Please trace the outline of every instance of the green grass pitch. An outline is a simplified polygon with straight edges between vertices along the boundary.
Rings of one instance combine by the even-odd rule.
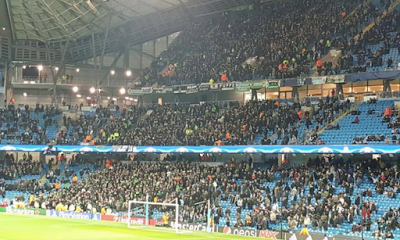
[[[216,240],[255,239],[248,237],[229,235],[217,233],[194,232],[188,233],[175,233],[173,229],[154,228],[148,228],[144,227],[131,229],[127,228],[126,224],[110,222],[70,219],[41,216],[19,215],[0,214],[0,240],[110,240],[156,240],[160,239],[193,240],[212,239]]]

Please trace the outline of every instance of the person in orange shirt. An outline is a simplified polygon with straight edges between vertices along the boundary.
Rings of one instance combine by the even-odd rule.
[[[61,183],[57,182],[55,184],[55,189],[58,190],[60,189],[60,184]]]
[[[225,139],[230,139],[230,134],[231,133],[227,132],[225,137],[227,138]]]
[[[79,180],[78,179],[76,175],[74,175],[72,179],[72,182],[75,183]]]
[[[386,116],[390,117],[391,115],[391,109],[387,107],[386,106],[384,116]]]
[[[91,136],[89,135],[87,135],[85,139],[85,142],[90,142],[91,140]]]
[[[242,127],[242,130],[246,130],[247,129],[247,125],[244,124]]]
[[[220,140],[217,141],[217,146],[221,146],[222,145],[222,141]]]
[[[227,82],[228,79],[226,74],[222,74],[221,79],[222,82]]]
[[[323,67],[321,66],[323,65],[321,60],[319,60],[321,59],[317,60],[317,67],[319,68]]]
[[[111,166],[111,161],[108,159],[107,159],[106,163],[106,167],[108,170]]]
[[[318,76],[321,76],[322,72],[322,68],[323,64],[321,60],[319,60],[321,59],[317,60],[317,68]]]

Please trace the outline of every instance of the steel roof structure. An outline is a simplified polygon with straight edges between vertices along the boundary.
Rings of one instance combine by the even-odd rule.
[[[7,14],[11,30],[11,42],[13,46],[12,60],[49,62],[47,63],[72,63],[101,56],[105,54],[115,52],[123,54],[124,49],[177,32],[183,29],[192,19],[217,13],[241,6],[252,4],[253,0],[0,0],[5,1],[6,9],[0,9],[0,14]]]

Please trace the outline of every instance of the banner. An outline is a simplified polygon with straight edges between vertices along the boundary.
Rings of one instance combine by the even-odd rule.
[[[326,80],[326,77],[313,77],[311,80],[312,85],[316,85],[325,84]]]
[[[197,86],[195,85],[189,85],[188,87],[187,85],[186,94],[188,94],[197,93],[199,90]]]
[[[199,90],[200,91],[209,91],[210,89],[210,84],[206,83],[202,83],[201,85],[200,83]]]
[[[141,89],[137,89],[129,88],[127,92],[129,96],[130,95],[143,95],[142,91]]]
[[[333,76],[327,76],[326,83],[336,84],[340,83],[344,83],[345,81],[345,75],[337,75]]]
[[[237,83],[235,87],[235,91],[238,92],[246,92],[250,91],[250,87],[249,83]]]
[[[294,86],[301,86],[305,85],[305,83],[307,79],[308,78],[300,78],[298,79],[297,80],[297,84]]]
[[[94,214],[92,213],[82,213],[66,211],[47,210],[46,215],[46,216],[55,217],[65,218],[76,219],[96,220],[101,220],[101,214],[99,213]]]
[[[243,228],[227,227],[228,226],[222,227],[224,226],[219,226],[218,228],[217,226],[217,231],[220,233],[236,235],[243,236],[272,239],[277,239],[277,235],[280,233],[276,231],[265,230],[247,229]]]
[[[127,216],[109,215],[101,215],[101,220],[104,221],[109,221],[121,223],[126,223],[128,222],[128,218]],[[143,217],[131,217],[131,224],[136,225],[145,225],[145,218]],[[157,225],[157,220],[155,219],[149,219],[149,225],[153,226]]]
[[[167,89],[163,88],[155,88],[154,87],[153,92],[158,93],[167,93]]]
[[[14,214],[32,215],[46,215],[46,210],[42,209],[29,208],[25,208],[21,209],[13,207],[9,206],[11,207],[0,207],[0,212],[4,212]]]
[[[186,86],[177,86],[179,87],[174,87],[173,89],[173,93],[179,94],[180,93],[186,93]]]
[[[268,81],[267,82],[267,89],[274,89],[279,88],[280,84],[280,81],[270,80]]]
[[[220,84],[222,92],[223,91],[228,91],[233,90],[235,89],[235,85],[237,84],[234,83],[224,83]]]
[[[250,88],[253,89],[258,89],[265,88],[267,83],[267,82],[265,79],[264,81],[254,82],[251,83]]]
[[[143,95],[144,94],[152,93],[153,92],[153,88],[151,87],[142,87],[141,92],[142,90]]]

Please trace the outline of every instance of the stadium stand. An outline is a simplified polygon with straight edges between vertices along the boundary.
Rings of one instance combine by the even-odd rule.
[[[168,202],[178,196],[183,207],[180,216],[184,222],[194,223],[203,221],[206,215],[204,206],[194,204],[209,199],[213,202],[212,213],[216,225],[266,229],[279,229],[300,230],[307,225],[310,232],[325,233],[332,235],[358,236],[358,229],[362,215],[367,221],[367,227],[364,231],[365,236],[372,237],[376,229],[389,232],[395,237],[400,236],[399,224],[396,218],[400,204],[394,200],[397,194],[399,173],[396,168],[386,164],[381,160],[345,160],[340,156],[332,157],[317,157],[308,161],[307,166],[296,166],[292,168],[279,168],[261,169],[254,166],[251,160],[239,163],[234,162],[216,167],[183,162],[161,163],[143,163],[137,162],[126,164],[113,162],[105,168],[94,172],[76,182],[70,181],[70,187],[52,190],[48,196],[42,195],[34,200],[42,207],[56,209],[61,206],[73,211],[79,206],[82,211],[103,212],[107,211],[120,212],[127,209],[127,200],[133,199],[144,200],[147,192],[154,201]],[[162,218],[163,210],[154,208],[151,212],[153,218]]]
[[[22,108],[17,107],[13,104],[9,104],[7,109],[1,109],[0,112],[1,132],[0,134],[1,144],[44,144],[49,142],[51,138],[53,140],[58,130],[58,122],[61,116],[59,110],[53,107],[50,107],[37,104],[34,110],[27,105]]]
[[[400,191],[400,158],[397,152],[384,157],[361,148],[359,156],[346,152],[335,155],[329,146],[308,156],[307,146],[298,146],[306,150],[297,157],[290,145],[344,145],[373,144],[385,146],[400,144],[399,92],[390,89],[392,84],[400,86],[397,74],[385,78],[379,85],[385,92],[380,94],[369,90],[369,80],[349,80],[343,74],[400,70],[400,23],[399,0],[296,0],[267,3],[261,0],[244,9],[236,9],[221,13],[207,19],[194,19],[160,57],[153,56],[151,67],[144,69],[134,84],[129,83],[129,87],[140,87],[208,83],[210,88],[217,82],[240,82],[265,79],[296,79],[295,85],[277,85],[287,89],[275,91],[274,99],[267,99],[272,90],[265,86],[260,89],[266,98],[257,101],[257,89],[249,87],[245,93],[231,101],[218,102],[217,97],[212,102],[180,103],[155,104],[154,99],[129,106],[126,101],[119,105],[110,100],[108,107],[97,104],[93,96],[102,97],[101,93],[116,89],[101,89],[99,82],[87,98],[87,107],[80,101],[72,111],[63,98],[63,107],[18,105],[10,101],[0,112],[0,143],[6,153],[0,157],[0,204],[15,205],[21,203],[35,209],[108,214],[126,216],[129,200],[145,201],[148,195],[153,202],[171,203],[175,199],[180,200],[179,222],[202,224],[207,222],[207,201],[209,201],[213,225],[249,229],[300,232],[306,227],[309,232],[334,236],[375,238],[382,235],[400,240],[400,202],[396,200]],[[184,146],[213,146],[212,157],[185,151],[170,154],[146,151],[137,159],[138,151],[125,151],[124,147],[136,148],[142,146],[177,146],[185,150]],[[256,164],[252,160],[254,145],[283,145],[284,152],[262,153]],[[13,145],[42,145],[35,160],[29,152],[15,158]],[[237,145],[250,150],[242,154],[244,161],[236,161],[237,152],[230,155],[220,152],[222,145],[233,146]],[[167,208],[150,207],[150,217],[161,220]],[[79,146],[68,153],[48,150],[54,145]],[[363,95],[351,90],[345,95],[342,87],[347,84],[347,88],[366,88],[372,96]],[[114,148],[109,152],[93,153],[92,148]],[[307,86],[301,99],[297,88]],[[326,75],[343,75],[341,78],[320,78]],[[206,162],[217,155],[222,162]],[[289,163],[288,155],[302,163]],[[246,92],[250,92],[251,101],[244,100]],[[137,216],[144,216],[143,210],[138,208]],[[295,97],[281,99],[282,93]],[[74,94],[79,93],[81,86],[75,86]],[[130,97],[121,93],[119,100]],[[318,94],[310,95],[309,87]],[[92,41],[98,40],[92,31]],[[313,85],[321,85],[316,91]]]
[[[391,5],[373,1],[336,1],[326,7],[326,1],[316,0],[314,1],[293,1],[280,4],[261,4],[258,10],[242,13],[224,13],[219,21],[214,19],[206,24],[195,23],[180,35],[179,42],[182,46],[190,46],[190,50],[173,47],[164,52],[159,59],[153,63],[153,70],[148,69],[144,72],[139,84],[149,86],[155,83],[162,85],[225,81],[240,81],[270,78],[286,78],[311,75],[316,70],[320,76],[353,72],[383,70],[397,68],[398,54],[395,28],[399,22],[391,21],[398,15],[397,11],[391,12],[372,28],[354,39],[361,32],[372,22],[387,10]],[[340,51],[340,57],[336,63],[323,61],[320,67],[313,68],[329,51],[334,49]],[[165,67],[168,63],[167,70],[163,72],[158,70],[160,66]],[[217,24],[215,28],[210,28],[209,23]],[[284,40],[291,39],[291,43]],[[393,62],[388,64],[390,58]]]
[[[375,100],[363,103],[337,123],[341,127],[337,129],[326,130],[318,136],[328,144],[399,144],[398,139],[398,135],[399,133],[396,126],[398,113],[397,110],[392,112],[392,108],[394,111],[394,100],[385,100],[385,99],[377,101]],[[354,123],[356,118],[359,119],[359,123]],[[358,126],[355,128],[355,124]]]
[[[57,144],[78,144],[82,142],[99,145],[155,145],[162,146],[185,145],[232,145],[261,144],[268,145],[280,143],[284,145],[291,144],[307,143],[311,144],[318,142],[316,137],[310,141],[311,136],[304,141],[296,127],[300,127],[300,131],[314,131],[313,135],[324,126],[332,121],[342,112],[347,110],[351,107],[351,103],[346,101],[338,101],[336,97],[332,98],[328,97],[313,104],[307,99],[301,103],[291,102],[281,104],[277,101],[270,100],[264,101],[251,101],[242,106],[237,103],[232,103],[221,107],[215,104],[189,105],[174,105],[153,106],[145,108],[133,107],[126,109],[119,109],[113,112],[106,108],[97,108],[95,112],[85,113],[75,120],[65,117],[61,128],[56,140]],[[215,131],[210,131],[211,127]]]

